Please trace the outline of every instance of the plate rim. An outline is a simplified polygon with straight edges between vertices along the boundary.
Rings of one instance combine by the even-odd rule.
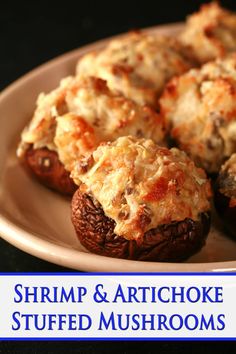
[[[203,272],[231,272],[236,271],[236,260],[232,261],[200,263],[149,262],[144,262],[107,257],[81,251],[45,240],[35,234],[31,233],[12,222],[5,214],[0,211],[0,237],[21,250],[41,259],[63,266],[73,269],[84,271],[95,272],[98,265],[102,272],[106,272],[108,268],[110,272],[120,272],[119,266],[123,268],[127,265],[129,272],[135,272],[135,268],[139,268],[141,263],[146,269],[140,272]],[[49,70],[54,65],[80,56],[89,51],[101,48],[112,39],[124,36],[127,33],[123,33],[105,38],[88,44],[60,55],[36,67],[13,82],[0,92],[0,105],[9,94],[13,94],[15,90],[26,81],[33,78],[38,75],[42,74],[45,70]],[[141,29],[142,31],[151,33],[154,32],[165,32],[166,30],[178,32],[183,26],[182,22],[173,23],[154,26]]]
[[[106,272],[108,268],[110,272],[120,272],[112,263],[123,265],[129,264],[134,269],[141,264],[149,268],[143,271],[138,270],[138,272],[173,272],[173,265],[176,272],[227,272],[231,272],[236,271],[236,261],[197,263],[151,262],[144,262],[122,259],[107,257],[81,251],[68,247],[67,247],[42,239],[18,226],[1,213],[0,214],[0,236],[14,246],[30,254],[48,261],[62,266],[61,262],[63,259],[63,266],[73,269],[81,270],[85,269],[83,265],[85,262],[87,271],[95,272],[97,267],[97,262],[95,267],[94,262],[90,264],[91,258],[96,259],[98,263],[102,262],[105,266],[103,272]],[[74,255],[80,257],[79,262],[74,260]],[[220,265],[228,266],[226,268],[221,266]],[[39,248],[38,242],[41,244]],[[62,254],[66,251],[66,255]],[[163,264],[165,269],[158,269],[163,268]],[[129,269],[128,272],[132,272]]]

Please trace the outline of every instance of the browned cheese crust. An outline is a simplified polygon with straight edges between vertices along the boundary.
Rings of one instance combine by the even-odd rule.
[[[180,36],[180,39],[184,45],[189,46],[196,58],[201,64],[218,57],[222,57],[229,52],[236,51],[236,14],[223,8],[216,2],[210,2],[212,3],[202,5],[199,11],[189,16],[183,31]]]
[[[199,220],[195,221],[189,218],[179,222],[174,222],[165,225],[161,225],[146,232],[141,243],[139,243],[134,240],[128,240],[114,233],[115,222],[106,216],[100,204],[87,194],[78,189],[75,193],[72,200],[72,221],[79,239],[82,245],[92,252],[100,255],[112,257],[146,261],[182,261],[190,256],[200,249],[204,245],[206,237],[209,231],[210,223],[209,213],[200,213]]]
[[[32,119],[22,132],[21,141],[17,150],[17,154],[25,163],[29,160],[32,165],[29,166],[41,182],[64,194],[70,194],[74,189],[74,185],[69,176],[75,161],[88,156],[102,141],[112,141],[118,137],[130,134],[150,138],[160,144],[164,143],[165,135],[165,123],[160,115],[147,106],[141,106],[119,94],[116,94],[109,90],[104,80],[91,77],[83,78],[69,77],[62,80],[59,87],[47,94],[39,95],[37,106]],[[41,164],[42,150],[44,154],[43,158],[46,163],[52,159],[52,164],[48,167]],[[30,159],[25,156],[29,148]],[[62,177],[62,181],[56,179]],[[64,185],[66,190],[62,191]]]
[[[158,99],[163,89],[166,82],[172,77],[182,73],[194,66],[190,53],[176,38],[168,36],[149,34],[139,31],[135,31],[115,39],[111,40],[103,50],[91,52],[83,56],[79,61],[77,67],[77,74],[82,75],[92,75],[106,80],[109,88],[142,105],[147,104],[155,109],[158,107]]]
[[[170,131],[172,137],[180,148],[186,152],[194,161],[199,166],[203,168],[209,173],[218,173],[222,163],[236,151],[236,53],[229,55],[222,59],[218,59],[202,66],[201,69],[193,69],[185,74],[171,80],[167,86],[160,100],[161,111],[164,119],[169,123]]]
[[[81,168],[80,161],[74,168],[72,175],[79,188],[73,197],[72,206],[72,220],[77,234],[82,244],[92,252],[106,256],[141,260],[164,261],[179,261],[187,258],[202,247],[209,228],[210,221],[207,215],[210,209],[209,199],[211,195],[210,185],[203,170],[197,168],[184,152],[174,149],[170,150],[159,146],[149,139],[140,139],[130,136],[119,138],[111,143],[105,143],[99,146]]]

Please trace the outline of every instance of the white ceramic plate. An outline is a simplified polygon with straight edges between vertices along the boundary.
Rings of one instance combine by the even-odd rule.
[[[61,78],[74,73],[75,65],[80,56],[91,50],[103,47],[109,39],[107,39],[79,49],[64,55],[41,66],[9,86],[0,96],[0,236],[17,247],[33,255],[54,263],[79,270],[92,271],[130,272],[137,271],[141,272],[168,271],[236,271],[236,242],[227,237],[221,231],[220,221],[215,217],[212,228],[205,247],[197,254],[184,263],[179,264],[174,263],[142,262],[116,259],[95,255],[90,253],[82,247],[77,239],[70,220],[70,201],[45,188],[29,177],[18,163],[15,153],[21,130],[32,115],[37,95],[43,91],[47,92],[57,86]],[[174,24],[148,29],[147,31],[156,32],[177,33],[182,25]]]

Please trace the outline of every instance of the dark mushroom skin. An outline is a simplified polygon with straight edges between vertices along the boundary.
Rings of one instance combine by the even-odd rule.
[[[234,177],[227,173],[222,173],[220,172],[218,177],[215,183],[214,190],[214,199],[215,207],[223,222],[225,229],[229,232],[231,236],[236,237],[236,206],[230,206],[231,199],[230,195],[236,199],[236,183]],[[227,191],[227,195],[222,191]]]
[[[24,164],[34,177],[44,185],[51,189],[60,193],[64,195],[72,196],[77,188],[73,181],[70,177],[69,172],[66,171],[63,165],[60,161],[57,153],[46,148],[34,149],[31,145],[26,151],[24,155]]]
[[[144,235],[142,243],[140,244],[133,240],[128,240],[114,233],[115,222],[106,216],[100,204],[87,194],[78,189],[75,193],[72,200],[72,222],[78,237],[82,245],[92,252],[104,256],[136,260],[149,261],[164,261],[168,262],[178,261],[182,261],[186,259],[202,248],[205,243],[205,240],[210,228],[210,212],[200,214],[198,222],[188,218],[182,221],[159,226],[148,231]]]

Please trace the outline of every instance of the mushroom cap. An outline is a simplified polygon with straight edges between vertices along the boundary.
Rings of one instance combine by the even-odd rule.
[[[71,174],[76,184],[83,183],[83,191],[93,196],[101,205],[106,215],[116,222],[115,233],[128,239],[142,239],[145,232],[158,226],[176,221],[181,221],[188,217],[196,221],[200,213],[210,210],[210,203],[211,191],[210,184],[203,170],[196,167],[186,154],[175,148],[171,149],[160,147],[151,140],[147,139],[138,139],[131,136],[117,138],[114,142],[101,144],[93,153],[88,160],[84,160],[82,166],[79,160]]]
[[[25,153],[24,163],[28,171],[34,176],[43,184],[48,187],[62,194],[67,195],[73,195],[77,187],[76,186],[70,176],[69,172],[65,170],[64,166],[59,160],[57,153],[46,148],[35,149],[31,146],[29,146]]]
[[[210,213],[200,213],[198,221],[187,218],[181,221],[159,226],[146,232],[141,243],[132,240],[128,240],[121,236],[114,234],[115,221],[106,216],[100,204],[90,196],[82,191],[79,187],[72,198],[72,222],[78,237],[82,245],[92,252],[101,255],[110,257],[149,261],[181,261],[187,258],[199,250],[203,246],[210,227]]]
[[[233,154],[222,166],[214,187],[214,200],[215,206],[221,218],[226,229],[232,236],[236,237],[236,154]]]

